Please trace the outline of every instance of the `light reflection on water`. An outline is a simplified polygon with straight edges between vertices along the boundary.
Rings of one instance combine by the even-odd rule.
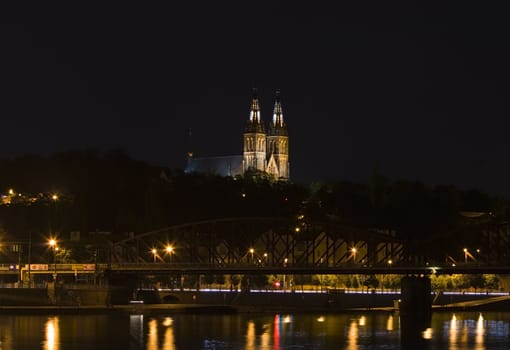
[[[279,314],[193,315],[179,314],[170,316],[130,315],[103,315],[19,316],[0,316],[0,350],[32,349],[61,350],[78,347],[82,348],[91,347],[96,350],[113,348],[159,350],[206,349],[282,350],[292,348],[337,349],[351,350],[373,348],[398,349],[473,349],[478,350],[507,349],[510,332],[510,313],[438,313],[433,315],[430,326],[416,333],[420,339],[419,348],[401,340],[401,320],[398,314],[382,313],[361,313],[355,314]]]
[[[60,350],[60,340],[59,333],[60,335],[59,318],[57,317],[50,317],[47,321],[45,327],[46,340],[43,343],[43,350]]]
[[[451,319],[443,324],[443,330],[448,332],[448,339],[449,349],[464,349],[468,348],[478,350],[492,349],[508,341],[510,334],[509,328],[510,324],[508,318],[508,313],[501,313],[498,315],[504,315],[500,318],[493,317],[494,313],[479,313],[477,314],[471,313],[469,314],[455,314],[451,315]],[[487,315],[491,318],[487,318],[483,315]]]

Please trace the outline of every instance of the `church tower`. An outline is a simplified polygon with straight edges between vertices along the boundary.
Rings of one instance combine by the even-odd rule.
[[[266,172],[280,179],[288,180],[290,176],[289,171],[289,144],[287,127],[285,123],[284,123],[279,90],[277,90],[276,95],[272,122],[270,124],[267,137],[267,167]]]
[[[243,160],[243,168],[244,172],[250,169],[261,171],[266,171],[266,135],[264,126],[261,120],[260,113],[259,102],[256,90],[254,88],[250,116],[245,128],[244,135]]]

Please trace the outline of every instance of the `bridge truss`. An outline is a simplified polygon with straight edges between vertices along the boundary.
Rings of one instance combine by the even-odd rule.
[[[341,266],[347,264],[356,264],[370,266],[378,266],[395,263],[403,260],[403,244],[390,233],[349,227],[328,223],[316,223],[312,225],[281,218],[225,218],[182,224],[144,233],[113,243],[111,249],[111,263],[133,263],[162,262],[205,264],[212,266],[225,267],[238,265],[277,266]],[[171,252],[165,251],[168,246],[172,247]]]

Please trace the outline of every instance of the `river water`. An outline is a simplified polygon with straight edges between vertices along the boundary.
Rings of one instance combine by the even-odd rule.
[[[429,328],[409,335],[401,335],[401,321],[398,314],[365,312],[353,313],[329,314],[236,314],[232,315],[182,314],[159,316],[116,314],[102,315],[64,315],[52,316],[36,315],[0,316],[0,350],[19,349],[29,350],[34,349],[59,350],[74,349],[145,349],[149,350],[164,349],[190,350],[195,349],[241,349],[245,350],[266,349],[349,349],[468,349],[510,349],[510,313],[433,313]]]

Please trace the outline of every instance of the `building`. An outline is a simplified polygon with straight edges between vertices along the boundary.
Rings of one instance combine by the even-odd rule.
[[[259,100],[256,90],[254,90],[249,117],[247,121],[243,136],[243,155],[210,157],[194,157],[191,151],[188,155],[188,161],[185,172],[188,173],[206,173],[233,177],[242,175],[248,171],[256,171],[266,173],[272,175],[275,179],[286,180],[290,179],[289,152],[289,140],[287,127],[284,121],[279,91],[276,92],[272,121],[267,125],[267,131],[261,116]]]

